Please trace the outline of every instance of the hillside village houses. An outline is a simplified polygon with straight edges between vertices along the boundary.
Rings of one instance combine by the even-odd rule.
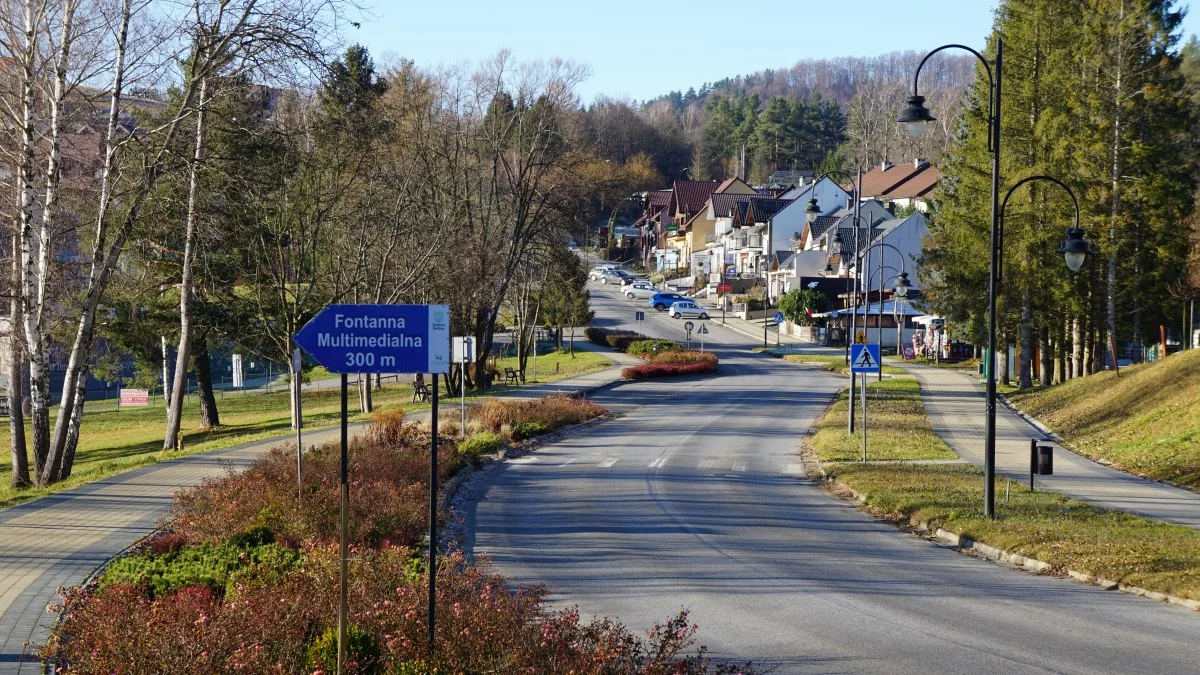
[[[783,294],[806,285],[827,291],[832,309],[850,307],[852,299],[844,292],[828,293],[839,285],[826,283],[832,278],[850,279],[859,273],[859,254],[871,249],[871,270],[863,272],[860,280],[870,274],[871,289],[878,289],[883,276],[883,291],[860,292],[854,301],[884,302],[885,316],[868,322],[872,330],[893,330],[900,315],[917,313],[909,307],[891,306],[887,299],[901,269],[908,271],[910,282],[919,289],[916,264],[927,229],[928,201],[941,175],[936,168],[921,160],[903,164],[881,163],[863,174],[862,194],[855,220],[854,184],[840,185],[826,175],[813,180],[810,172],[789,172],[798,184],[790,188],[776,184],[755,188],[737,176],[721,182],[678,180],[669,188],[643,194],[643,215],[638,222],[643,265],[671,276],[692,278],[702,296],[717,297],[723,293],[741,294],[755,286],[764,286],[764,293],[773,305]],[[820,214],[810,223],[806,209],[814,198]]]

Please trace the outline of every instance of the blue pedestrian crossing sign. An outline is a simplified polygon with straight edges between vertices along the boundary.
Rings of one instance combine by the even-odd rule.
[[[784,315],[781,311],[777,311],[774,316],[774,321],[776,324],[780,324],[784,323],[785,319]]]
[[[878,344],[853,344],[851,347],[851,370],[855,373],[871,373],[878,372],[880,368],[880,353]]]

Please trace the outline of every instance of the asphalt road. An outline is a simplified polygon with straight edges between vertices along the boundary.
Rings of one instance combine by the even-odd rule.
[[[797,451],[800,439],[844,381],[823,371],[750,354],[753,340],[722,328],[712,320],[707,344],[722,356],[721,377],[627,384],[592,398],[624,416],[503,466],[473,496],[467,514],[466,545],[516,581],[547,584],[554,606],[578,605],[585,616],[611,616],[640,631],[686,607],[700,627],[698,639],[716,656],[776,667],[775,672],[862,673],[1197,673],[1200,613],[1050,577],[1040,577],[961,555],[877,522],[805,479]],[[599,325],[628,325],[652,336],[682,338],[681,323],[648,310],[646,322],[633,326],[634,302],[617,297],[613,289],[592,284]]]

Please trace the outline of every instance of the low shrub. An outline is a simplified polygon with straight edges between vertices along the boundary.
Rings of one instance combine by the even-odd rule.
[[[491,399],[471,407],[468,412],[469,419],[480,423],[485,430],[516,440],[556,430],[563,427],[606,415],[608,410],[585,399],[576,399],[560,394],[537,399],[521,401],[517,400]]]
[[[589,341],[599,345],[613,348],[622,351],[626,351],[630,343],[649,338],[636,332],[622,329],[610,329],[595,327],[588,327],[584,332]]]
[[[678,343],[670,340],[652,339],[647,339],[643,340],[636,340],[629,343],[626,349],[627,353],[638,356],[671,350],[680,350],[684,348]]]
[[[547,433],[551,430],[547,423],[540,421],[522,421],[514,424],[511,428],[511,435],[514,440],[521,440],[533,437]]]
[[[356,625],[351,624],[346,629],[346,669],[356,673],[373,674],[382,672],[380,666],[382,659],[380,649],[373,636]],[[307,649],[307,672],[335,672],[337,668],[338,640],[338,628],[330,626]]]
[[[628,367],[622,370],[622,378],[628,380],[635,380],[662,377],[708,374],[717,371],[715,364],[693,363],[649,363],[642,365]]]
[[[438,567],[436,654],[431,662],[426,643],[426,576],[412,576],[408,549],[355,550],[356,563],[350,567],[349,589],[350,653],[357,660],[348,665],[346,673],[400,672],[709,673],[752,672],[743,666],[714,665],[700,652],[686,657],[697,629],[683,612],[650,630],[644,639],[611,619],[582,622],[578,610],[547,612],[542,605],[547,591],[541,587],[507,587],[505,579],[466,564],[460,553],[446,556]],[[314,672],[316,665],[328,667],[337,641],[329,638],[338,604],[338,554],[336,545],[305,550],[305,564],[294,567],[278,584],[243,584],[226,600],[205,587],[191,587],[152,599],[133,583],[115,583],[93,594],[77,589],[67,592],[63,616],[43,654],[57,658],[61,673],[124,672]]]
[[[468,437],[458,443],[458,452],[474,464],[478,464],[479,456],[498,452],[506,446],[506,440],[498,434],[488,431],[483,431]]]
[[[220,596],[224,596],[228,580],[249,567],[263,566],[265,570],[255,571],[254,574],[277,574],[295,564],[299,558],[298,552],[272,543],[259,543],[246,546],[232,541],[216,545],[207,543],[183,548],[163,554],[157,554],[151,549],[139,554],[116,559],[107,568],[101,580],[101,587],[116,583],[127,583],[141,586],[153,598],[177,592],[186,587],[204,586],[211,589]]]
[[[209,543],[216,544],[259,526],[271,532],[275,540],[293,548],[302,542],[332,542],[338,539],[340,480],[340,450],[334,443],[305,454],[300,492],[302,496],[298,501],[294,452],[280,448],[271,451],[241,473],[207,481],[196,488],[177,494],[168,519],[174,532],[190,544]],[[354,544],[412,543],[427,526],[428,475],[430,436],[413,425],[373,425],[367,434],[351,441],[349,471],[353,496],[349,516],[349,541]],[[462,464],[452,441],[444,440],[439,446],[439,481],[447,480]]]
[[[651,363],[695,363],[710,364],[715,368],[718,363],[718,359],[717,355],[711,352],[703,352],[696,350],[689,350],[679,349],[670,351],[656,353],[651,355],[646,359]]]

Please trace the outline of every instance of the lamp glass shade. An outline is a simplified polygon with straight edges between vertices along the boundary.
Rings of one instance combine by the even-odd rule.
[[[1066,264],[1070,271],[1077,272],[1083,265],[1086,259],[1086,253],[1072,251],[1064,253],[1064,257]]]
[[[902,299],[907,297],[911,287],[907,277],[907,273],[903,272],[899,276],[894,291],[894,295],[898,298]]]
[[[927,122],[923,121],[910,121],[905,123],[906,128],[911,138],[918,139],[923,136]]]
[[[1094,252],[1091,248],[1090,244],[1084,237],[1085,233],[1082,228],[1072,227],[1067,229],[1067,236],[1057,252],[1063,255],[1068,268],[1073,272],[1078,271],[1083,265],[1088,254]]]
[[[807,223],[811,225],[817,218],[820,214],[819,206],[815,198],[811,198],[808,202],[808,204],[805,210],[805,215]]]
[[[840,254],[842,243],[840,233],[835,233],[833,238],[829,247],[829,255],[832,256]]]

